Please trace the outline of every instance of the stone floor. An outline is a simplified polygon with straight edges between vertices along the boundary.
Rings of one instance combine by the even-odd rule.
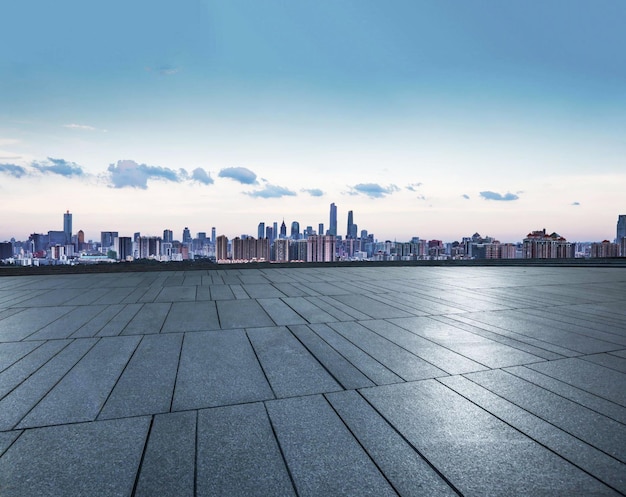
[[[0,496],[227,496],[544,495],[626,495],[626,269],[523,267],[372,267],[269,268],[114,274],[0,277]]]

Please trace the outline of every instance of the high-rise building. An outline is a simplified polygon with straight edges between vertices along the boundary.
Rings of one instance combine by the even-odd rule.
[[[291,224],[291,231],[290,235],[293,240],[298,240],[300,237],[300,233],[299,222],[295,221],[294,220]]]
[[[214,245],[216,242],[216,228],[214,227],[212,227],[211,234],[211,241]]]
[[[114,239],[118,237],[118,232],[108,231],[101,231],[101,249],[104,253],[114,245]]]
[[[171,243],[173,240],[173,231],[169,229],[165,229],[163,232],[163,242],[166,243]]]
[[[9,242],[0,242],[0,260],[8,259],[12,257],[13,257],[13,244]]]
[[[216,256],[217,260],[228,260],[228,239],[225,235],[220,235],[216,241]]]
[[[616,243],[612,243],[605,239],[602,243],[595,243],[591,244],[590,251],[590,258],[611,258],[618,257],[620,253],[620,246]]]
[[[264,222],[260,222],[258,225],[258,231],[257,238],[260,239],[265,238],[265,224]]]
[[[187,244],[191,243],[192,239],[192,237],[190,231],[188,227],[185,227],[182,234],[182,242]]]
[[[336,237],[331,235],[315,235],[313,236],[309,236],[307,240],[307,262],[331,262],[335,260],[336,246]]]
[[[115,240],[117,241],[115,248],[117,255],[117,259],[124,261],[133,255],[133,242],[131,237],[119,237]]]
[[[567,240],[554,232],[551,234],[547,234],[545,229],[531,232],[523,241],[523,258],[542,259],[567,258],[574,258],[574,253],[575,245],[566,241]]]
[[[65,242],[63,242],[68,244],[71,243],[72,235],[72,214],[71,214],[68,209],[67,211],[63,216],[63,230],[65,234]]]
[[[347,226],[347,231],[346,238],[351,239],[356,239],[357,237],[358,228],[356,224],[354,224],[353,217],[353,212],[351,209],[348,213]]]
[[[275,241],[274,245],[273,254],[273,260],[276,262],[289,262],[289,240],[285,238],[280,239]]]
[[[280,227],[280,238],[285,240],[287,231],[286,225],[283,218],[283,220],[282,223]]]
[[[85,243],[84,234],[83,230],[79,230],[77,233],[77,249],[79,250],[83,250],[84,248]]]
[[[278,224],[277,222],[273,222],[272,239],[271,237],[272,242],[278,237],[279,233],[278,228]]]
[[[327,234],[335,236],[337,235],[337,208],[335,204],[331,202],[330,206],[329,227],[329,233]],[[322,230],[320,230],[319,235],[323,235],[324,234]]]
[[[162,240],[160,237],[152,236],[140,236],[138,242],[138,257],[141,259],[145,259],[157,257],[161,254],[161,244]]]
[[[626,215],[619,215],[618,217],[617,228],[617,233],[616,242],[619,244],[622,238],[626,237]]]
[[[264,229],[266,230],[265,237],[266,238],[270,241],[270,244],[273,241],[274,237],[274,232],[272,227],[270,226],[268,226]]]
[[[324,225],[323,223],[319,223],[318,226],[318,235],[324,235]]]

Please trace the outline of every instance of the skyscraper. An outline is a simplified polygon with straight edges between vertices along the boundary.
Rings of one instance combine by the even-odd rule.
[[[291,225],[291,231],[290,235],[293,240],[297,240],[301,237],[300,236],[299,222],[295,221],[293,221]]]
[[[620,243],[621,239],[625,237],[626,237],[626,215],[619,215],[618,217],[617,228],[617,234],[616,243]]]
[[[216,242],[216,228],[214,227],[212,227],[211,234],[211,241],[214,245]]]
[[[280,238],[282,239],[286,238],[286,234],[287,230],[286,225],[283,218],[283,220],[282,223],[280,227]]]
[[[331,203],[330,206],[330,211],[329,230],[328,234],[331,235],[336,236],[337,234],[337,208],[335,204],[336,203]],[[323,235],[324,233],[321,232],[317,234]]]
[[[173,231],[168,229],[165,229],[163,232],[163,242],[166,243],[171,243],[173,240]]]
[[[257,238],[260,239],[265,238],[265,224],[264,222],[260,222],[258,225],[258,234]]]
[[[348,213],[347,226],[347,231],[346,238],[351,239],[356,239],[357,237],[357,226],[353,221],[353,212],[351,209]]]
[[[69,244],[70,242],[71,244],[72,234],[72,214],[71,214],[68,209],[67,211],[63,216],[63,230],[65,234],[65,243]]]
[[[189,228],[187,227],[185,227],[183,231],[182,238],[182,242],[185,243],[191,243],[192,239]]]

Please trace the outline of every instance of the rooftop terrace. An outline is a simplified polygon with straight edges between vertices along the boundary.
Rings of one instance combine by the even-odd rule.
[[[626,268],[567,267],[371,267],[266,268],[96,274],[13,276],[0,277],[0,496],[259,496],[594,495],[626,495]]]

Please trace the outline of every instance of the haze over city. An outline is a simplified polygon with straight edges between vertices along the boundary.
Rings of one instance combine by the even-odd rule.
[[[546,228],[574,241],[613,239],[617,214],[625,212],[626,170],[626,65],[624,60],[626,4],[620,1],[515,3],[508,2],[330,1],[307,3],[204,0],[177,5],[155,2],[88,4],[79,1],[12,3],[3,7],[4,26],[0,37],[0,239],[27,239],[30,233],[59,229],[59,212],[74,212],[74,227],[96,240],[102,230],[159,235],[164,229],[206,231],[213,227],[230,237],[256,232],[258,222],[297,221],[303,226],[328,223],[328,204],[337,203],[341,228],[349,209],[355,212],[355,222],[381,239],[433,238],[451,241],[479,232],[505,242],[521,240],[529,231]]]

